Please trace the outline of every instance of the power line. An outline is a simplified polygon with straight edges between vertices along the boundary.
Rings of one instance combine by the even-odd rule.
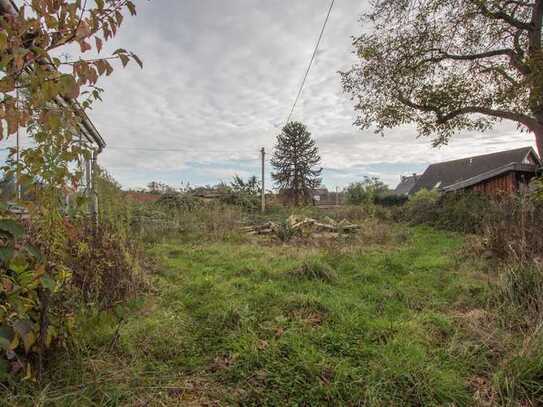
[[[123,147],[107,146],[105,151],[110,150],[144,151],[161,152],[173,152],[196,153],[251,153],[258,152],[258,149],[246,150],[220,150],[200,149],[198,150],[186,148],[162,148],[140,147]]]
[[[335,2],[335,0],[332,0],[325,19],[319,36],[307,69],[303,78],[302,82],[295,100],[288,117],[286,123],[288,124],[289,122],[301,95],[312,66],[325,31],[325,29]]]

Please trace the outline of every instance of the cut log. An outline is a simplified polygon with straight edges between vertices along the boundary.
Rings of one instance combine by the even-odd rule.
[[[339,222],[336,222],[332,219],[327,217],[323,220],[327,223],[320,222],[311,218],[302,218],[298,216],[292,215],[287,220],[288,227],[293,230],[307,230],[316,237],[321,236],[323,233],[329,235],[337,235],[340,233],[350,233],[361,228],[361,225],[351,224],[345,219]],[[259,225],[241,227],[241,230],[251,235],[261,235],[274,234],[278,235],[282,229],[282,225],[269,221]]]
[[[337,231],[337,226],[333,225],[325,224],[316,222],[314,225],[315,226],[318,228],[333,232]]]
[[[316,220],[309,218],[307,218],[291,226],[291,228],[296,230],[304,227],[307,226],[316,224]]]

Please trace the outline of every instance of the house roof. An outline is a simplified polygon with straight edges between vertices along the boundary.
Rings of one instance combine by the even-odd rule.
[[[536,167],[534,164],[540,165],[540,161],[535,151],[530,146],[518,149],[460,159],[430,165],[424,173],[417,181],[410,193],[415,193],[422,189],[431,189],[454,190],[450,186],[454,186],[458,189],[469,186],[507,171],[516,170],[520,170],[520,167],[515,167],[514,164],[524,164],[523,170],[528,171],[534,171]]]
[[[415,185],[419,177],[418,175],[413,175],[411,176],[406,176],[401,178],[401,181],[397,187],[395,188],[394,193],[398,194],[399,195],[405,195],[409,194],[412,189]]]
[[[537,171],[538,166],[533,164],[511,163],[484,173],[442,188],[445,192],[450,192],[466,188],[470,186],[475,185],[483,181],[506,173],[512,171],[518,172],[533,173]]]

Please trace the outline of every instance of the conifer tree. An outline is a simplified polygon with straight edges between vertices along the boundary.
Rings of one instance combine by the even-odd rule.
[[[290,122],[283,127],[281,134],[277,138],[277,143],[271,163],[275,170],[272,174],[273,179],[280,192],[286,195],[290,201],[297,205],[307,202],[311,196],[311,190],[319,187],[321,183],[320,177],[322,170],[319,166],[321,158],[316,145],[305,125],[299,122]]]

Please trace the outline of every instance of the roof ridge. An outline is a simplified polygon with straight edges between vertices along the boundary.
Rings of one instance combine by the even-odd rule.
[[[498,152],[482,154],[474,156],[470,156],[462,158],[439,162],[430,164],[430,166],[438,165],[455,162],[462,161],[470,159],[480,158],[498,154],[515,152],[523,150],[533,150],[533,147],[529,146],[525,146],[527,147],[522,147],[509,150],[498,151]]]

